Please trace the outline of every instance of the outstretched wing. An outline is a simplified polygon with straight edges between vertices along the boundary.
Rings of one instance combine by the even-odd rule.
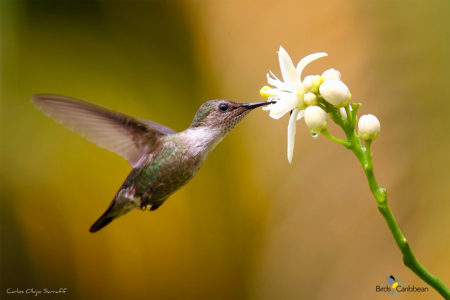
[[[148,120],[139,120],[131,117],[78,99],[62,96],[47,94],[40,94],[32,97],[31,102],[48,116],[84,137],[98,145],[124,157],[135,168],[142,156],[150,151],[160,137],[167,134],[176,133],[172,129]]]

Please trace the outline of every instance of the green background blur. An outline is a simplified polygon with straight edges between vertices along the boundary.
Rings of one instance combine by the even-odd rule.
[[[144,117],[181,131],[188,126],[201,102],[222,97],[244,102],[256,101],[269,69],[280,75],[276,51],[282,44],[296,61],[311,52],[326,51],[330,56],[310,64],[304,74],[317,74],[331,67],[340,70],[356,101],[364,104],[360,112],[377,114],[383,127],[379,139],[373,144],[375,170],[381,185],[387,188],[392,209],[420,262],[450,285],[450,83],[450,1],[338,1],[197,1],[0,1],[1,62],[0,131],[1,299],[20,299],[6,293],[6,288],[68,288],[68,293],[50,298],[100,299],[387,299],[392,296],[375,292],[375,285],[382,285],[391,273],[410,285],[427,286],[402,264],[401,256],[373,200],[355,157],[342,147],[323,138],[310,139],[303,121],[299,122],[293,165],[286,161],[286,117],[276,122],[260,110],[253,112],[215,149],[194,180],[171,197],[162,207],[153,213],[134,211],[93,235],[87,230],[107,206],[131,168],[123,159],[90,143],[47,118],[28,101],[34,93],[55,93],[85,99],[137,117]],[[424,295],[402,294],[395,299],[438,299],[438,294],[432,290]]]

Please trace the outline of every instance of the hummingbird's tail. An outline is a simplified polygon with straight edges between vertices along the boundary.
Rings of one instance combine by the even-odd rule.
[[[90,227],[89,231],[92,233],[96,232],[104,227],[114,220],[114,217],[108,216],[108,210]]]
[[[96,232],[101,229],[107,225],[115,219],[129,212],[130,211],[139,207],[137,202],[127,197],[127,188],[121,188],[107,209],[100,217],[91,227],[89,231],[92,233]]]

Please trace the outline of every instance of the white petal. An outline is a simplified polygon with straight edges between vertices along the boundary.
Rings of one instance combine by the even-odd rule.
[[[298,109],[294,109],[290,117],[288,127],[287,148],[287,158],[289,163],[293,162],[292,161],[294,148],[296,131],[296,122],[299,111]]]
[[[280,80],[274,75],[272,71],[269,71],[266,76],[267,76],[267,81],[270,85],[274,86],[278,89],[283,90],[289,90],[289,88],[285,83]],[[272,75],[273,77],[273,78],[271,77]]]
[[[297,72],[299,75],[300,78],[302,73],[303,70],[306,66],[307,65],[313,61],[319,59],[319,58],[327,56],[328,54],[324,52],[318,52],[320,53],[315,53],[308,55],[300,60],[296,68]]]
[[[279,58],[280,67],[283,79],[286,85],[287,85],[291,88],[289,90],[295,93],[300,84],[300,78],[298,73],[289,55],[284,48],[280,46],[280,48],[278,52]]]
[[[297,121],[303,118],[304,116],[305,111],[304,110],[300,110],[297,116]]]
[[[270,112],[269,116],[275,119],[280,119],[283,115],[292,110],[298,105],[299,101],[298,97],[294,94],[290,93],[285,93],[285,95],[279,98],[275,104],[272,104],[268,106]]]

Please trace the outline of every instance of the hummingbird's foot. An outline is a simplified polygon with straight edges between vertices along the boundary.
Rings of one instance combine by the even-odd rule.
[[[151,210],[150,198],[152,198],[151,197],[148,192],[143,192],[140,196],[140,209],[144,211],[146,211],[148,207],[149,205]]]
[[[142,202],[140,206],[140,209],[144,211],[148,210],[147,209],[147,207],[149,211],[153,210],[153,204],[149,204],[149,202],[147,201],[143,202]]]

